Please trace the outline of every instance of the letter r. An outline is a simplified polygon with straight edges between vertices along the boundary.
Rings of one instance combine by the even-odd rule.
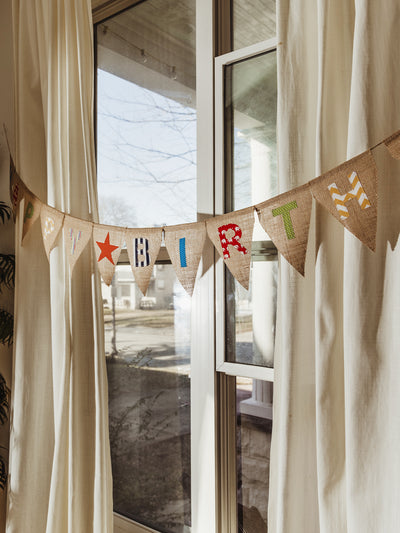
[[[238,225],[232,223],[226,225],[220,226],[218,229],[219,236],[222,248],[223,254],[224,259],[230,259],[230,254],[228,248],[229,245],[234,247],[235,249],[243,254],[247,254],[248,252],[246,248],[240,243],[240,239],[242,236],[242,231]],[[226,236],[226,232],[231,229],[234,233],[233,238],[232,236],[229,240]]]

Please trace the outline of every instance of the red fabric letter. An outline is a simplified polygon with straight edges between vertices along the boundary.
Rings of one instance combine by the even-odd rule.
[[[240,243],[240,239],[242,235],[242,231],[238,225],[232,223],[218,227],[219,236],[223,252],[224,259],[230,258],[230,254],[228,248],[229,244],[232,246],[240,252],[244,254],[248,253],[247,249]],[[234,231],[234,236],[227,240],[226,232],[230,230]]]

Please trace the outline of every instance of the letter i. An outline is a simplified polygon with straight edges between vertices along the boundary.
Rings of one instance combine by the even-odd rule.
[[[187,267],[186,254],[186,239],[184,238],[180,238],[179,241],[179,246],[180,264],[182,268],[183,268]]]

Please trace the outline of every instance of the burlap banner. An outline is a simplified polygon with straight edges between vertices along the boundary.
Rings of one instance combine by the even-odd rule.
[[[24,196],[24,192],[26,188],[20,177],[17,172],[11,155],[10,156],[10,197],[14,219],[15,221],[15,218],[19,204]]]
[[[45,251],[48,259],[51,251],[54,247],[64,221],[64,214],[61,212],[49,206],[42,204],[40,215],[41,223],[42,234]]]
[[[23,239],[35,221],[40,216],[44,246],[48,257],[57,240],[60,230],[64,225],[64,241],[70,265],[71,273],[77,260],[93,234],[93,244],[100,272],[104,281],[110,285],[125,236],[131,266],[137,284],[144,295],[147,291],[156,259],[160,249],[163,229],[167,249],[178,278],[187,292],[192,295],[205,238],[207,233],[218,252],[237,281],[248,290],[251,259],[251,251],[254,223],[254,209],[256,209],[261,224],[281,253],[298,272],[304,275],[304,270],[312,204],[311,195],[352,233],[371,249],[375,250],[377,219],[377,169],[371,150],[384,143],[394,158],[400,159],[400,129],[370,149],[304,185],[252,207],[215,217],[202,222],[169,227],[127,229],[95,224],[67,215],[41,202],[24,184],[17,173],[13,160],[10,155],[10,194],[14,218],[24,197]]]
[[[32,226],[39,217],[42,205],[38,198],[34,195],[27,189],[25,189],[24,196],[24,214],[23,223],[22,238],[21,242],[23,243],[26,235]]]
[[[261,225],[274,243],[278,250],[285,258],[300,274],[304,276],[304,270],[312,205],[312,197],[309,185],[307,184],[291,191],[287,192],[255,206]]]
[[[216,249],[225,262],[232,274],[245,289],[249,289],[249,281],[251,257],[251,251],[254,222],[254,208],[250,207],[242,210],[237,211],[206,220],[207,232]]]
[[[206,236],[206,226],[204,222],[195,223],[168,227],[164,227],[164,234],[165,244],[170,258],[178,279],[189,295],[193,295],[194,286],[198,268],[202,253]]]
[[[69,259],[70,271],[72,276],[72,274],[75,264],[81,254],[92,236],[92,229],[93,223],[73,217],[69,215],[65,215],[64,224],[64,238],[66,254]]]
[[[392,157],[396,159],[400,159],[400,131],[397,131],[397,132],[390,136],[389,138],[385,139],[384,143],[389,151]]]
[[[311,190],[314,197],[322,205],[353,234],[372,250],[375,251],[377,220],[377,171],[372,152],[369,150],[344,163],[310,182]]]
[[[161,246],[162,232],[162,228],[145,228],[143,229],[127,229],[125,236],[128,254],[132,270],[137,284],[144,296],[146,294],[151,277],[152,271]]]
[[[124,228],[95,224],[93,227],[93,241],[97,263],[101,276],[108,287],[111,284],[115,269],[121,250],[124,241],[125,233]]]

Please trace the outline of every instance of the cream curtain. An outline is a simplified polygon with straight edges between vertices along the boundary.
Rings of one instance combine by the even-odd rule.
[[[304,280],[282,260],[279,305],[279,331],[277,343],[274,425],[272,449],[269,524],[269,533],[397,533],[400,527],[399,491],[400,487],[400,329],[397,324],[400,308],[400,247],[397,243],[400,224],[400,164],[389,157],[384,147],[374,151],[380,175],[377,251],[374,255],[320,207],[315,206]],[[370,147],[400,127],[400,100],[397,93],[400,86],[400,3],[396,0],[381,2],[362,0],[279,0],[278,5],[279,163],[280,187],[282,191],[301,184]]]
[[[21,248],[17,231],[16,251],[17,255],[13,385],[13,408],[10,450],[10,480],[7,525],[7,533],[99,533],[112,531],[112,487],[108,438],[107,389],[103,342],[100,288],[90,246],[79,259],[71,282],[61,237],[58,247],[51,253],[50,268],[45,255],[40,233],[40,223],[35,223]],[[89,220],[97,220],[93,127],[93,55],[91,9],[89,0],[13,0],[16,106],[16,166],[23,180],[39,198],[61,210]]]

